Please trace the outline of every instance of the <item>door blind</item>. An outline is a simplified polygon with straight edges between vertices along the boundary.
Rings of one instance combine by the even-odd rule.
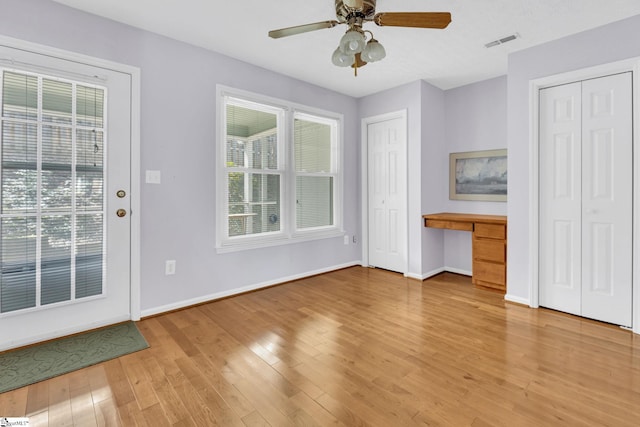
[[[2,70],[1,96],[2,104],[0,158],[0,233],[2,240],[0,247],[0,314],[66,302],[103,293],[104,261],[104,193],[105,89],[63,79],[12,70]]]

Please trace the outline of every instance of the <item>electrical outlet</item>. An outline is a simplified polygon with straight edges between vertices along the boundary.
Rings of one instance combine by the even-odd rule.
[[[165,275],[174,275],[176,271],[176,261],[174,260],[167,260],[165,264]]]
[[[344,238],[344,245],[348,245],[349,243],[349,235],[345,235]]]

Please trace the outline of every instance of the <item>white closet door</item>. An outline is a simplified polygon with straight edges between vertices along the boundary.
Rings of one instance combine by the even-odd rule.
[[[631,73],[626,73],[540,90],[540,165],[540,305],[590,318],[627,326],[631,325],[632,301],[632,192]]]
[[[631,326],[632,300],[632,110],[631,72],[583,82],[582,99],[583,132],[582,221],[583,244],[582,249],[583,270],[582,291],[582,316],[627,326]]]
[[[581,82],[540,90],[540,175],[539,226],[540,230],[539,251],[539,297],[540,305],[578,315],[581,314],[581,165]]]
[[[367,128],[368,152],[369,224],[369,265],[404,273],[406,268],[407,225],[406,220],[407,204],[406,195],[407,181],[406,136],[403,119],[399,118],[370,124]]]

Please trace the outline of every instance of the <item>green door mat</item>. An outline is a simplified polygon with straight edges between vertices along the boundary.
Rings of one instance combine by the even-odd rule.
[[[15,389],[108,360],[150,347],[133,322],[127,322],[112,326],[75,335],[0,354],[0,393]]]

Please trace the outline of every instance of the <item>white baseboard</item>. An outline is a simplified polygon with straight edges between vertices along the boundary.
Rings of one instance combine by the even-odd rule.
[[[444,269],[444,271],[467,276],[472,276],[472,272],[470,271],[452,267],[449,267],[445,266]]]
[[[436,269],[423,274],[422,273],[421,280],[424,280],[434,276],[441,273],[445,271],[444,267],[442,267],[437,269]]]
[[[443,272],[449,272],[468,276],[472,276],[471,272],[466,270],[450,267],[444,267],[438,268],[421,275],[415,274],[408,274],[405,276],[421,280],[424,280],[434,276]]]
[[[354,261],[352,262],[294,275],[280,278],[268,281],[246,286],[206,295],[199,297],[181,301],[154,308],[148,309],[142,311],[142,318],[147,317],[204,303],[231,296],[264,288],[299,279],[329,272],[358,265],[362,265],[360,261]]]
[[[504,299],[507,301],[511,302],[528,306],[530,306],[530,301],[528,298],[524,298],[511,295],[507,294],[505,294]]]

